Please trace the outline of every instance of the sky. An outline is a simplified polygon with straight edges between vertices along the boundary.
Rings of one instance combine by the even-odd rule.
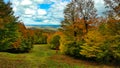
[[[13,12],[14,10],[14,14],[17,18],[19,15],[19,20],[21,21],[26,25],[59,25],[62,20],[64,19],[64,15],[63,13],[66,6],[70,1],[71,0],[10,0],[11,4],[12,2]],[[99,15],[102,15],[103,10],[104,11],[103,7],[104,9],[104,4],[103,0],[94,0],[95,2],[95,6],[97,9]],[[6,4],[9,0],[4,0],[4,1]]]

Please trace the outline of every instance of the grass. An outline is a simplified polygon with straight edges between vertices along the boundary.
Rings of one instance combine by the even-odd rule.
[[[63,55],[59,54],[61,53],[56,53],[56,51],[55,50],[51,50],[46,46],[48,45],[35,45],[33,49],[32,49],[30,53],[17,54],[13,54],[5,52],[0,52],[0,68],[114,68],[114,66],[102,65],[103,64],[99,65],[95,63],[91,63],[86,61],[79,60]]]

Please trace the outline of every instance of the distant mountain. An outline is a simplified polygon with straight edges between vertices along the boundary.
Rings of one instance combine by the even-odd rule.
[[[27,28],[33,27],[42,28],[56,28],[56,29],[61,27],[59,26],[61,25],[26,25]]]
[[[26,28],[33,29],[40,29],[47,30],[51,30],[56,31],[59,27],[60,29],[60,25],[26,25],[25,24]]]

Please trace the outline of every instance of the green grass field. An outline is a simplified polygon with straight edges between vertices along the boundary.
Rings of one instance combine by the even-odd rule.
[[[9,53],[5,52],[0,52],[0,68],[116,68],[113,66],[106,65],[94,63],[90,62],[92,63],[86,61],[80,60],[75,59],[64,55],[59,54],[61,53],[56,53],[56,51],[54,50],[49,49],[47,45],[34,45],[34,47],[30,52],[30,53],[14,54]]]

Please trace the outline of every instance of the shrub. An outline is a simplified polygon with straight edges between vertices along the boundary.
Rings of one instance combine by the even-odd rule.
[[[60,50],[62,53],[63,54],[64,54],[75,57],[76,58],[77,58],[81,57],[80,53],[79,53],[81,49],[80,46],[83,45],[83,41],[78,42],[74,41],[68,41],[66,42],[62,45],[60,45]]]
[[[34,31],[34,43],[37,44],[47,44],[47,35],[44,35],[44,32],[40,31],[42,30],[37,29],[35,30]]]
[[[41,35],[41,37],[39,39],[38,43],[41,44],[47,44],[47,36],[43,35]]]
[[[107,38],[106,39],[104,42],[104,45],[103,45],[99,48],[103,51],[98,55],[99,59],[99,60],[103,61],[103,59],[105,63],[116,62],[119,60],[120,62],[120,35],[115,35],[117,36],[110,36]]]
[[[107,63],[115,62],[119,60],[120,60],[120,42],[119,44],[120,40],[120,35],[114,35],[116,36],[108,35],[103,35],[100,33],[98,32],[100,31],[93,30],[95,31],[91,30],[93,31],[89,31],[85,37],[85,39],[84,37],[85,43],[81,46],[82,50],[81,48],[80,54],[86,57],[87,58],[93,58],[97,61]]]
[[[51,49],[57,49],[55,48],[59,49],[60,43],[60,36],[58,35],[54,35],[56,36],[53,36],[49,44]]]
[[[99,32],[94,30],[95,31],[89,31],[85,37],[84,36],[85,43],[81,46],[82,50],[81,49],[80,54],[86,56],[88,58],[97,57],[97,54],[101,52],[100,47],[103,43],[104,42],[104,38],[103,37]]]
[[[18,50],[21,52],[28,52],[32,49],[30,48],[33,48],[32,40],[29,38],[27,39],[22,39],[21,45]]]

